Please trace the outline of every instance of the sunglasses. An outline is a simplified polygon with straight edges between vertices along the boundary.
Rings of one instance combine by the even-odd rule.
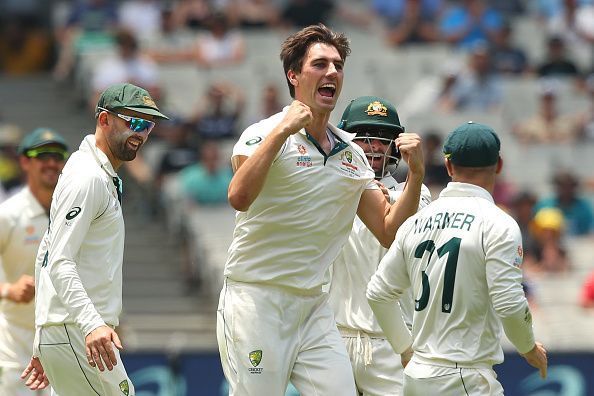
[[[120,118],[126,122],[126,127],[134,132],[142,133],[146,132],[147,136],[155,126],[155,122],[151,121],[141,118],[129,116],[114,112],[106,108],[98,107],[99,110],[107,112]]]
[[[35,158],[41,161],[48,161],[49,159],[53,159],[56,161],[60,162],[64,161],[68,158],[68,154],[65,150],[58,148],[45,147],[45,148],[32,149],[27,151],[25,155],[30,158]]]

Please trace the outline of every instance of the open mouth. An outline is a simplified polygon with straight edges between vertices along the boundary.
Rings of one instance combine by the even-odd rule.
[[[327,84],[323,84],[318,90],[318,93],[322,96],[324,97],[333,98],[335,94],[336,90],[336,85],[331,83],[325,83]]]
[[[138,150],[142,144],[142,140],[134,139],[130,139],[126,142],[135,150]]]

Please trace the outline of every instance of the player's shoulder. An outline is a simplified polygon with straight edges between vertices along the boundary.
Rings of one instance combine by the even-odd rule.
[[[284,116],[285,110],[281,111],[281,112],[274,114],[269,117],[252,124],[245,129],[242,133],[242,136],[246,135],[251,137],[259,136],[263,138],[265,137],[280,123]]]
[[[0,214],[1,216],[17,214],[20,209],[24,206],[27,201],[26,198],[27,192],[27,188],[23,187],[14,194],[1,203],[0,204]]]

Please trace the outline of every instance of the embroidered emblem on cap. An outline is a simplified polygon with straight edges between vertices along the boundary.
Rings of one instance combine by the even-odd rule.
[[[381,116],[387,116],[387,109],[385,105],[378,101],[374,101],[368,105],[366,112],[368,116],[378,115]]]

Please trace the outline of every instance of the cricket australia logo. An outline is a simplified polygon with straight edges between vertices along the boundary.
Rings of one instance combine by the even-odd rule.
[[[365,112],[366,112],[368,116],[378,115],[379,116],[387,116],[387,109],[385,105],[378,101],[373,101],[375,102],[370,103],[367,108]]]
[[[345,153],[345,157],[348,162],[348,163],[352,163],[353,157],[353,156],[351,151],[346,151]]]
[[[119,383],[119,387],[121,391],[124,395],[129,396],[129,384],[127,380],[123,380],[123,381]]]
[[[255,374],[259,374],[261,373],[263,369],[258,367],[261,362],[263,354],[262,350],[255,350],[249,353],[249,360],[253,367],[249,369],[250,373]]]

